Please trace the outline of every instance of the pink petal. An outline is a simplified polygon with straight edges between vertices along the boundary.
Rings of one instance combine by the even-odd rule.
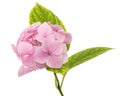
[[[34,56],[34,60],[38,63],[45,63],[48,56],[48,54],[47,53],[42,51],[41,47],[36,47],[35,50]]]
[[[23,64],[23,65],[30,66],[34,63],[33,59],[33,55],[32,54],[30,55],[24,55],[19,57],[21,60]]]
[[[60,56],[59,56],[52,55],[48,57],[46,65],[47,64],[49,67],[54,68],[58,68],[62,67],[63,62],[63,58]]]
[[[66,45],[62,43],[59,42],[55,44],[56,49],[53,51],[53,54],[56,55],[60,55],[64,53],[65,52],[67,52],[66,47]]]
[[[63,60],[63,64],[67,62],[68,61],[68,57],[67,53],[66,53],[62,55]]]
[[[43,63],[39,64],[41,63],[35,63],[34,69],[37,70],[38,69],[42,69],[46,67],[46,64],[41,64]]]
[[[18,76],[21,76],[30,72],[34,70],[34,68],[29,67],[25,66],[21,66],[18,73]]]
[[[45,40],[42,44],[42,49],[43,51],[48,53],[49,51],[51,53],[52,52],[56,49],[57,45],[56,46],[56,41],[54,40],[49,39]]]
[[[44,33],[48,34],[52,33],[52,29],[50,25],[45,22],[46,23],[41,24],[41,25],[38,29],[38,33]]]
[[[35,37],[35,41],[36,40],[40,42],[42,42],[44,38],[44,37],[41,36],[41,34],[37,34]]]
[[[19,70],[18,72],[18,76],[21,76],[33,71],[39,69],[45,68],[47,66],[44,64],[35,64],[31,66],[26,66],[22,65]]]
[[[47,40],[54,41],[55,39],[54,34],[44,34],[40,35],[42,34],[37,34],[35,37],[36,40],[40,42],[43,42]]]
[[[60,33],[61,32],[57,32],[53,33],[55,34],[55,39],[56,37],[57,41],[62,42],[65,40],[65,35]]]
[[[63,49],[62,54],[66,54],[67,53],[67,49],[66,44],[63,44]]]
[[[24,34],[25,36],[21,38],[21,42],[23,39],[25,41],[29,41],[30,39],[34,39],[33,38],[37,33],[37,31],[34,31],[30,32],[28,34],[28,32]],[[20,41],[20,40],[19,39],[19,41]]]
[[[42,24],[40,22],[37,22],[31,25],[33,28],[37,28]]]
[[[70,33],[66,33],[65,36],[65,38],[64,43],[69,44],[71,43],[72,39],[72,37]]]
[[[27,55],[32,54],[34,50],[32,45],[29,43],[21,41],[20,43],[19,41],[18,48],[18,54],[21,55]]]
[[[53,31],[59,32],[57,31],[63,31],[62,27],[56,24],[57,25],[53,25],[51,24]]]

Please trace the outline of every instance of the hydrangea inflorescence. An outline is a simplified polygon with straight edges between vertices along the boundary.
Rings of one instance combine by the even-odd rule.
[[[51,68],[59,68],[68,60],[66,44],[70,44],[72,38],[70,33],[66,32],[58,25],[54,25],[48,22],[43,22],[45,23],[41,24],[38,22],[33,24],[24,30],[21,34],[17,42],[17,45],[12,45],[13,50],[14,50],[18,57],[22,62],[22,65],[19,70],[18,75],[21,76],[27,73],[37,69],[45,68],[47,66]]]

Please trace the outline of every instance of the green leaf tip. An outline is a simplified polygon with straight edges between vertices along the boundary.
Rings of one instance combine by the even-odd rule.
[[[108,51],[114,48],[102,47],[92,47],[94,48],[89,48],[76,53],[69,57],[68,62],[64,64],[61,68],[57,69],[51,68],[47,68],[47,70],[54,72],[59,73],[63,75],[65,75],[70,69],[83,63],[88,61],[89,60],[90,60]]]

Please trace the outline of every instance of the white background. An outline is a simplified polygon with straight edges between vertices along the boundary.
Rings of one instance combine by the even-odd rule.
[[[20,77],[17,76],[18,69],[21,65],[21,63],[16,56],[11,48],[11,44],[15,44],[20,33],[29,25],[28,21],[29,13],[31,9],[35,4],[35,2],[38,2],[51,10],[58,15],[60,19],[64,22],[68,31],[72,34],[73,38],[72,45],[71,43],[71,48],[68,53],[70,55],[76,52],[86,48],[98,46],[105,46],[115,48],[115,49],[104,54],[77,67],[72,69],[67,75],[64,83],[63,90],[65,96],[120,96],[120,33],[120,0],[0,0],[0,96],[60,96],[58,92],[54,86],[54,79],[52,73],[45,70],[46,69],[35,71],[37,72],[32,72],[24,76]]]

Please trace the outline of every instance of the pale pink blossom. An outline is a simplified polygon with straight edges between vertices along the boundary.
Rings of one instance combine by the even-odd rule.
[[[64,31],[59,25],[53,25],[49,23],[44,22],[46,23],[41,24],[38,22],[34,24],[25,29],[21,34],[18,40],[16,45],[12,45],[12,47],[14,51],[18,57],[22,62],[22,65],[19,70],[18,75],[21,76],[34,70],[45,68],[47,66],[53,68],[58,68],[62,67],[62,65],[66,62],[67,62],[68,55],[67,57],[67,51],[66,44],[70,44],[71,42],[72,37],[71,36],[69,33],[65,32]]]

